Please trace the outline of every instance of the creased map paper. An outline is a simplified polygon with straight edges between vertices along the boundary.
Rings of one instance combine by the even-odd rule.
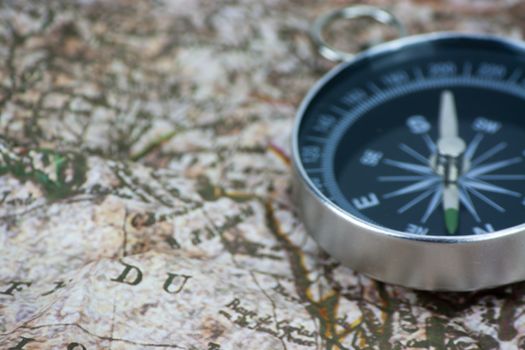
[[[312,20],[321,13],[345,5],[340,2],[252,1],[54,1],[5,1],[0,4],[0,324],[0,349],[128,349],[289,349],[525,349],[525,284],[472,293],[427,293],[379,283],[342,266],[320,250],[304,231],[291,198],[290,177],[290,133],[295,110],[306,92],[332,65],[319,57],[307,34]],[[377,1],[369,3],[387,7],[407,24],[412,33],[446,30],[486,32],[521,38],[525,8],[521,1]],[[347,45],[352,36],[339,36],[334,40]]]

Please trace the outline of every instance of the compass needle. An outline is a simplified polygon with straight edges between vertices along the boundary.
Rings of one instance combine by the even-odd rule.
[[[427,36],[377,48],[342,64],[322,79],[304,100],[298,112],[293,133],[294,191],[301,216],[307,229],[326,251],[350,267],[384,281],[422,289],[443,290],[472,290],[525,280],[525,269],[508,269],[525,264],[525,218],[525,117],[525,80],[520,68],[525,57],[525,45],[503,43],[498,39],[466,35],[448,34],[444,37]]]
[[[453,184],[446,186],[443,192],[443,203],[445,222],[448,234],[452,234],[455,233],[458,227],[459,221],[459,194],[457,186]]]
[[[441,139],[452,138],[458,137],[458,125],[456,109],[454,96],[452,92],[448,90],[444,90],[441,95],[440,107],[439,116],[439,133]]]
[[[455,98],[453,94],[450,90],[445,90],[441,92],[438,117],[439,131],[439,137],[437,143],[437,154],[433,163],[434,169],[438,174],[442,176],[445,187],[443,191],[443,201],[444,219],[448,234],[454,234],[459,226],[459,212],[460,208],[459,191],[457,183],[465,165],[463,158],[466,147],[465,142],[459,137],[458,124],[458,118],[456,108]]]

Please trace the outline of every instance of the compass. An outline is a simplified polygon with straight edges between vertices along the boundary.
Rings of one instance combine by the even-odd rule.
[[[306,96],[298,112],[293,135],[293,157],[295,172],[295,193],[302,218],[308,231],[326,251],[345,264],[378,280],[420,289],[463,291],[492,287],[525,279],[525,45],[520,42],[493,36],[452,33],[434,33],[402,38],[375,46],[347,60],[324,76]],[[394,23],[389,12],[365,7],[368,15]],[[324,45],[326,56],[337,57],[337,52]]]

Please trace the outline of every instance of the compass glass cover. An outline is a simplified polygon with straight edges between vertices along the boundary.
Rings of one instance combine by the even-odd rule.
[[[300,120],[297,142],[301,166],[310,184],[331,202],[358,219],[374,225],[410,234],[450,236],[484,234],[523,224],[525,220],[525,58],[524,48],[496,39],[469,37],[444,37],[418,41],[377,51],[346,65],[324,82],[309,101]]]

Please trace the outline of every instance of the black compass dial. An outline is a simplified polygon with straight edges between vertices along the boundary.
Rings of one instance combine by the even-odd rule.
[[[301,163],[310,181],[319,192],[343,210],[368,223],[407,233],[422,235],[462,235],[483,234],[523,224],[525,218],[525,49],[494,39],[446,37],[407,45],[403,48],[368,56],[348,65],[326,81],[309,102],[300,123],[298,145]]]

